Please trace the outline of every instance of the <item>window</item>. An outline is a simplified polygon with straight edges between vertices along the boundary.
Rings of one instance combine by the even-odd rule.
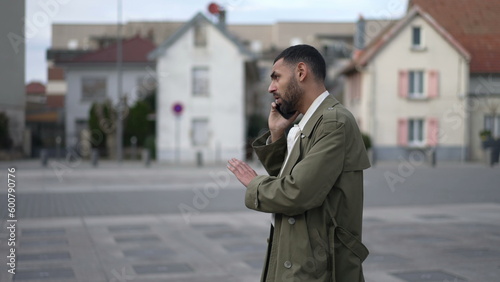
[[[208,96],[209,94],[209,72],[208,68],[204,67],[195,67],[192,71],[192,80],[193,96]]]
[[[81,86],[82,100],[92,100],[101,99],[106,97],[107,89],[107,83],[106,78],[100,77],[83,77],[81,80]]]
[[[415,48],[422,48],[421,27],[413,27],[412,30],[412,47]]]
[[[410,71],[409,74],[409,97],[412,98],[422,98],[424,97],[424,93],[423,89],[424,83],[423,79],[424,79],[423,71]]]
[[[484,129],[490,131],[493,138],[500,138],[500,116],[485,115],[484,118]]]
[[[411,146],[420,146],[424,145],[424,120],[422,119],[409,119],[408,122],[408,144]]]
[[[208,144],[209,135],[208,124],[208,120],[206,119],[194,119],[192,122],[192,142],[194,146],[203,146]]]
[[[207,33],[206,26],[205,26],[201,24],[196,24],[194,27],[194,43],[195,47],[205,47],[207,43]]]

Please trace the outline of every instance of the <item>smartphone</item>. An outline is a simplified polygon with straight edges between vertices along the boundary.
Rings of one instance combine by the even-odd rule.
[[[285,119],[289,119],[293,116],[295,115],[296,111],[289,112],[285,112],[287,113],[281,111],[280,108],[280,104],[276,104],[276,109]]]

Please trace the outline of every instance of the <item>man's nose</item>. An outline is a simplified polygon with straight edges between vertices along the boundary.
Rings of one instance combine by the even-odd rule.
[[[271,93],[275,93],[273,92],[277,91],[277,89],[274,83],[275,82],[271,82],[268,88],[268,92]]]

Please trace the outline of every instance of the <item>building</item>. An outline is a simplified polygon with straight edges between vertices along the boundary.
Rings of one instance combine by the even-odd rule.
[[[258,79],[253,54],[229,33],[223,23],[215,24],[202,14],[199,13],[179,29],[150,54],[149,58],[157,61],[158,88],[157,95],[157,157],[159,161],[189,163],[200,161],[212,163],[228,159],[232,157],[243,158],[245,151],[245,139],[246,119],[245,105],[246,93]]]
[[[428,0],[410,0],[409,7],[418,5],[453,37],[460,44],[465,48],[470,55],[470,62],[468,68],[469,73],[466,92],[467,98],[464,115],[456,115],[462,111],[455,106],[442,109],[448,114],[448,118],[457,126],[461,125],[465,126],[468,147],[467,158],[472,161],[482,161],[487,159],[486,151],[482,148],[480,135],[485,129],[491,132],[493,138],[500,139],[500,28],[500,18],[496,15],[500,14],[500,1],[468,0],[440,0],[436,1]]]
[[[355,24],[351,22],[278,22],[273,24],[265,25],[226,24],[222,26],[216,25],[223,33],[257,61],[245,65],[245,92],[243,105],[245,142],[249,144],[259,131],[267,127],[267,117],[272,97],[267,91],[270,81],[269,77],[275,55],[291,45],[303,43],[315,46],[325,57],[328,67],[327,86],[330,92],[337,95],[341,99],[339,94],[343,91],[342,78],[335,75],[347,63],[353,49]],[[63,98],[66,91],[68,78],[65,74],[60,62],[71,60],[83,54],[108,47],[116,42],[117,26],[112,24],[53,24],[52,29],[52,46],[47,52],[47,58],[49,62],[49,80],[47,86],[47,97],[54,97]],[[169,40],[186,26],[186,22],[150,22],[138,21],[125,23],[122,30],[124,38],[130,38],[138,35],[152,41],[158,46]],[[366,20],[366,31],[363,35],[363,42],[369,42],[392,21],[384,20]],[[203,156],[207,161],[222,158],[218,145],[214,145],[216,153],[205,152]],[[169,120],[164,118],[158,121],[157,128],[165,128],[159,123]],[[158,73],[159,80],[165,74]],[[189,108],[192,104],[185,104],[185,109]],[[249,149],[246,157],[252,157]],[[190,151],[190,159],[193,160],[194,156]],[[166,75],[171,76],[172,69]],[[67,133],[74,136],[78,133]],[[184,55],[180,53],[180,58]],[[161,143],[160,139],[156,141]]]
[[[42,149],[46,150],[50,156],[55,156],[58,151],[58,148],[62,146],[62,139],[64,136],[64,106],[58,103],[54,103],[54,99],[48,99],[46,92],[46,86],[39,82],[30,82],[26,87],[26,113],[25,120],[26,124],[25,145],[25,152],[26,156],[35,157],[39,157]]]
[[[483,124],[494,129],[497,125],[495,111],[485,113],[487,106],[500,110],[498,102],[486,103],[484,99],[498,99],[498,88],[494,82],[500,72],[499,53],[498,29],[493,28],[500,23],[493,14],[500,11],[500,5],[489,1],[462,0],[457,10],[457,1],[441,0],[436,1],[416,0],[410,2],[409,9],[405,17],[391,25],[369,44],[356,51],[351,62],[343,71],[346,76],[345,104],[352,110],[364,132],[370,135],[373,140],[376,160],[396,160],[402,157],[406,158],[415,150],[427,153],[435,149],[437,159],[454,161],[463,160],[479,160],[485,157],[480,145],[479,133],[483,128]]]
[[[131,105],[139,96],[152,89],[151,83],[156,81],[154,62],[147,59],[148,53],[154,50],[155,46],[150,40],[139,36],[136,36],[122,41],[122,55],[121,82],[117,66],[117,51],[118,45],[114,43],[100,49],[95,50],[76,56],[56,57],[55,66],[64,69],[64,75],[67,91],[65,99],[65,143],[68,148],[77,146],[82,139],[82,131],[88,128],[88,122],[90,109],[93,103],[101,103],[109,100],[113,106],[118,107],[119,102]],[[113,135],[116,128],[116,119],[102,117],[102,123],[105,123],[108,130],[107,134]],[[121,93],[118,91],[121,86]]]
[[[10,142],[14,149],[20,154],[22,153],[24,135],[25,113],[25,40],[24,22],[22,20],[25,16],[25,1],[16,1],[8,4],[2,3],[0,10],[0,16],[2,20],[0,27],[0,85],[2,86],[0,92],[0,113],[4,113],[9,118],[8,127]],[[11,148],[0,148],[2,150]]]

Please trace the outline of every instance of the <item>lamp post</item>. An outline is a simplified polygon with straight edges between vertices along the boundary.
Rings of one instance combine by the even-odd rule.
[[[123,144],[122,140],[123,132],[123,109],[125,105],[123,105],[122,88],[122,52],[123,54],[122,45],[122,0],[117,0],[117,58],[116,62],[117,74],[117,83],[118,105],[117,117],[116,132],[116,142],[117,146],[116,149],[117,160],[121,163],[123,158]]]

